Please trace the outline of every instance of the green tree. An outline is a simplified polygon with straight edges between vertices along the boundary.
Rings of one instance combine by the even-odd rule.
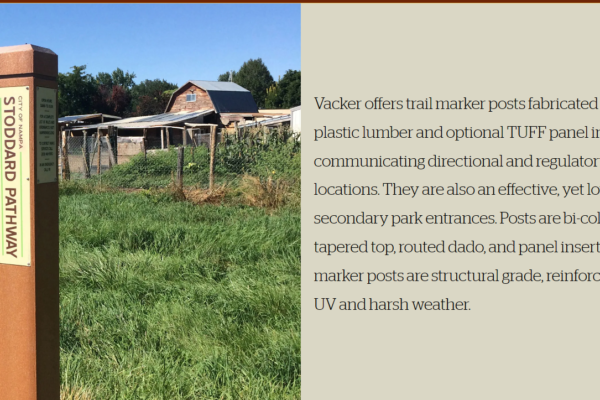
[[[97,86],[97,92],[94,97],[93,101],[93,105],[96,112],[102,113],[109,114],[113,113],[112,108],[110,104],[112,95],[113,87],[113,82],[111,74],[105,72],[101,72],[96,75],[95,81]]]
[[[112,72],[111,76],[113,85],[118,85],[122,87],[125,91],[129,92],[133,89],[135,85],[134,78],[136,77],[135,73],[124,72],[119,68]]]
[[[218,81],[222,82],[226,82],[230,81],[230,74],[233,82],[234,81],[235,83],[234,77],[235,79],[236,72],[234,71],[229,71],[219,75],[218,80]]]
[[[274,81],[272,76],[268,69],[263,62],[261,58],[256,59],[251,59],[245,62],[234,76],[233,81],[251,92],[259,108],[264,108],[266,99],[267,89],[273,85]]]
[[[275,83],[271,74],[263,62],[261,58],[247,60],[238,71],[231,71],[232,75],[232,81],[249,90],[252,94],[257,104],[261,108],[291,108],[300,105],[301,85],[301,72],[294,70],[288,70],[280,81]],[[226,72],[218,76],[218,81],[225,82],[230,81],[230,72]]]
[[[132,91],[135,87],[134,77],[136,77],[135,73],[124,72],[121,68],[116,68],[112,73],[102,72],[97,74],[95,80],[97,87],[97,92],[94,97],[93,102],[94,110],[99,113],[113,114],[119,116],[125,116],[131,113],[132,106],[131,102],[132,96]]]
[[[161,79],[156,79],[152,80],[145,80],[134,87],[132,91],[133,101],[133,114],[137,116],[159,114],[164,113],[169,99],[178,86]]]
[[[283,77],[278,83],[279,108],[290,108],[295,107],[301,104],[301,72],[296,70],[287,70]]]
[[[280,93],[278,84],[273,84],[272,86],[267,89],[267,92],[265,100],[265,108],[268,109],[273,109],[280,108]]]
[[[96,77],[96,81],[99,85],[104,86],[108,88],[112,88],[113,84],[113,82],[111,74],[104,72],[99,72]]]
[[[80,66],[73,66],[72,71],[65,74],[59,73],[58,81],[59,95],[59,116],[76,115],[89,114],[94,112],[94,99],[97,93],[97,85],[95,79],[89,74],[85,74],[86,65]]]
[[[251,59],[247,61],[240,67],[239,71],[231,71],[232,77],[232,81],[243,87],[251,92],[259,108],[264,108],[266,103],[266,90],[272,86],[275,83],[268,69],[260,58],[256,59]],[[218,81],[225,82],[230,81],[230,71],[222,74],[218,76]]]
[[[301,92],[301,80],[300,71],[297,71],[289,69],[278,82],[267,89],[265,100],[265,108],[291,108],[300,105],[301,99],[300,100]]]
[[[301,101],[301,75],[300,71],[292,70],[288,70],[278,82],[267,89],[265,101],[265,108],[291,108],[300,105]]]

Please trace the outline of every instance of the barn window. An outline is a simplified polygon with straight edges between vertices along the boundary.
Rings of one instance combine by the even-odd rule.
[[[187,94],[186,97],[186,102],[195,102],[196,100],[196,94]]]

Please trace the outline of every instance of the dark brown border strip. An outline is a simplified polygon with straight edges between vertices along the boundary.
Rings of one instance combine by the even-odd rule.
[[[53,81],[57,81],[57,79],[58,78],[45,75],[34,73],[27,73],[23,74],[16,74],[4,75],[0,75],[0,79],[21,78],[27,78],[31,77],[46,80]]]

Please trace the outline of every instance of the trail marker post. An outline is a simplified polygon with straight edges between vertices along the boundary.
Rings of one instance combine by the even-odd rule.
[[[0,47],[0,285],[0,398],[14,400],[58,400],[60,395],[59,355],[58,181],[57,86],[58,67],[57,55],[50,50],[32,45]]]

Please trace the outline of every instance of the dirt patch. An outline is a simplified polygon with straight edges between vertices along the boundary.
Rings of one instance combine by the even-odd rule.
[[[60,400],[92,400],[93,398],[91,394],[87,389],[75,387],[67,387],[63,385],[61,387]]]
[[[114,189],[125,193],[138,193],[146,190],[147,189],[133,188],[117,188],[119,189]]]
[[[187,200],[195,204],[220,204],[225,198],[227,194],[228,190],[225,186],[219,186],[212,189],[184,189],[183,193],[186,199]]]

